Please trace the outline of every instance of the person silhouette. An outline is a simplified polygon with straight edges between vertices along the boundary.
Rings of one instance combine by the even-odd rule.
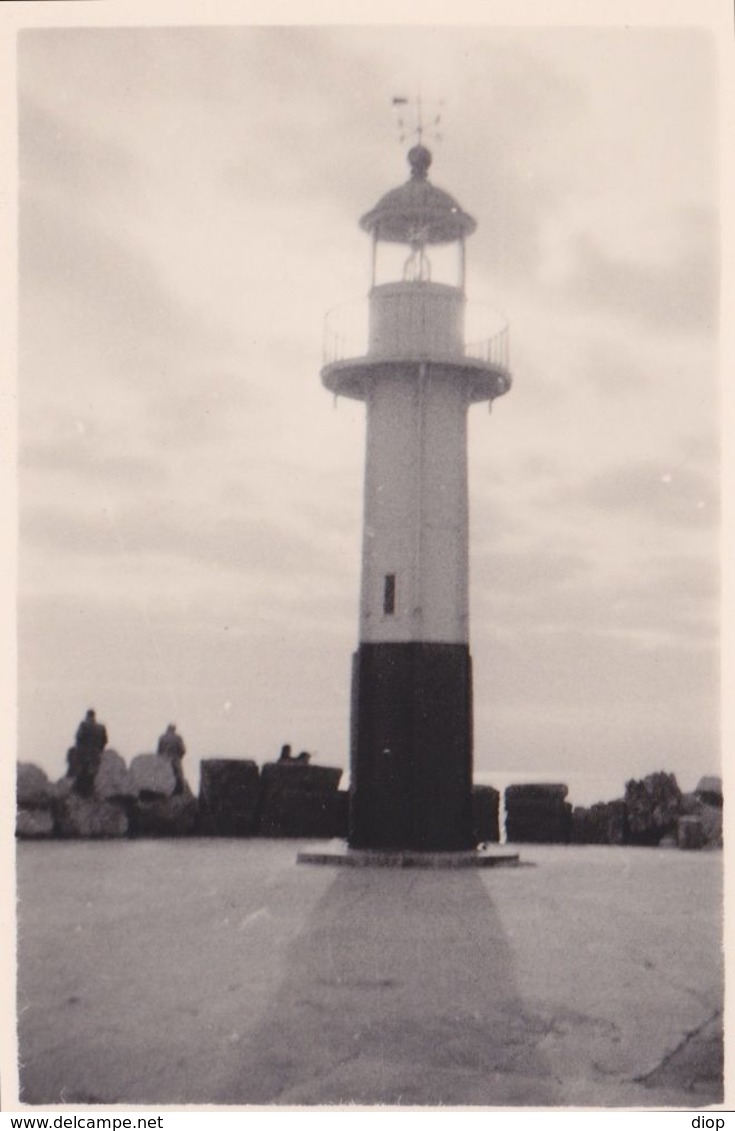
[[[186,750],[183,739],[177,732],[175,724],[170,723],[158,741],[157,754],[169,760],[175,777],[175,786],[174,793],[179,794],[183,792],[185,784],[182,763]]]
[[[89,709],[77,729],[75,737],[75,745],[69,753],[69,766],[70,776],[74,777],[74,790],[84,796],[89,796],[92,792],[96,775],[99,768],[102,753],[107,744],[108,738],[106,727],[96,719],[95,709]]]

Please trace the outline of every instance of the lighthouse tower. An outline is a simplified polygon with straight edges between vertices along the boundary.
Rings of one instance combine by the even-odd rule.
[[[477,225],[452,196],[428,181],[431,152],[421,143],[409,150],[410,179],[387,194],[359,222],[372,239],[372,283],[368,301],[366,342],[355,351],[337,321],[328,322],[327,349],[321,380],[334,394],[365,401],[367,412],[363,547],[359,645],[353,659],[349,841],[352,847],[436,851],[474,848],[472,813],[472,676],[469,646],[468,559],[467,411],[472,403],[492,400],[510,389],[505,330],[465,344],[465,241]],[[433,281],[429,251],[450,271],[449,281]]]

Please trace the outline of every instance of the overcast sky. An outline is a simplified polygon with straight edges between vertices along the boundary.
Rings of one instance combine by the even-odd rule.
[[[27,30],[20,37],[20,395],[19,756],[60,777],[78,720],[93,705],[125,758],[149,749],[170,720],[185,736],[192,783],[201,757],[272,758],[285,740],[329,763],[347,764],[350,656],[357,642],[364,437],[364,406],[332,399],[320,383],[323,316],[328,308],[366,295],[371,247],[356,221],[408,173],[390,104],[394,94],[445,100],[431,177],[479,221],[468,247],[468,296],[502,308],[510,322],[513,390],[492,409],[474,406],[470,412],[471,638],[475,679],[476,770],[571,781],[573,800],[594,801],[631,777],[666,768],[689,790],[704,772],[719,772],[718,700],[717,63],[714,43],[704,29],[195,28]]]

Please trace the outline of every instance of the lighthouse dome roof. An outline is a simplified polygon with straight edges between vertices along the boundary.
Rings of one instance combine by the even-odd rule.
[[[421,144],[410,149],[408,156],[411,172],[409,180],[399,187],[389,191],[380,199],[375,207],[361,218],[360,226],[381,241],[401,243],[441,244],[452,242],[472,233],[476,227],[476,221],[462,209],[453,196],[429,182],[427,174],[432,159],[430,151]]]

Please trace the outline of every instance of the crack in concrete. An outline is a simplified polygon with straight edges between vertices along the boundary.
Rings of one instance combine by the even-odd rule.
[[[693,1040],[697,1038],[704,1030],[721,1016],[721,1010],[715,1010],[713,1014],[687,1033],[675,1048],[664,1056],[659,1063],[647,1072],[639,1076],[632,1078],[632,1082],[644,1084],[654,1075],[667,1067],[670,1062]]]

